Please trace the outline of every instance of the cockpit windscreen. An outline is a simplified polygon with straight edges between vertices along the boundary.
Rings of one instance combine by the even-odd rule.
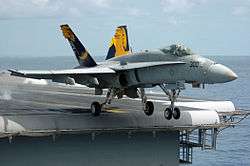
[[[175,45],[171,45],[163,48],[160,50],[166,54],[171,54],[177,56],[185,56],[194,54],[191,50],[191,49],[186,47],[183,45],[177,44],[173,44]]]

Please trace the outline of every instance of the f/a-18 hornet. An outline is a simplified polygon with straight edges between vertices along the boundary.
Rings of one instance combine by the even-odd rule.
[[[175,106],[175,102],[179,95],[180,91],[185,89],[185,83],[192,84],[192,87],[199,87],[207,84],[224,83],[234,80],[238,77],[232,70],[225,66],[203,57],[194,53],[188,48],[182,45],[176,44],[150,51],[148,50],[132,53],[129,44],[128,35],[126,26],[121,26],[117,27],[115,34],[112,38],[108,53],[104,62],[96,63],[68,25],[60,25],[64,36],[69,42],[80,65],[73,69],[59,70],[24,70],[20,71],[16,70],[9,70],[12,75],[31,78],[42,79],[50,79],[55,82],[71,84],[77,83],[85,85],[91,88],[95,88],[95,95],[103,95],[103,89],[108,89],[106,96],[106,100],[101,104],[96,101],[92,102],[90,109],[94,116],[100,115],[102,108],[105,104],[109,104],[114,97],[121,98],[125,95],[130,98],[141,98],[144,113],[149,116],[153,114],[154,110],[154,105],[152,101],[148,101],[145,92],[145,88],[149,88],[159,86],[169,98],[171,105],[164,110],[164,117],[169,120],[172,118],[179,119],[181,114],[179,108]]]

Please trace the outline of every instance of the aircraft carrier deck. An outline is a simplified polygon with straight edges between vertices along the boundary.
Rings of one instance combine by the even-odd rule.
[[[105,96],[95,96],[93,90],[79,86],[61,85],[30,79],[25,79],[17,77],[12,77],[7,74],[1,74],[0,79],[0,137],[1,149],[5,151],[0,158],[1,165],[46,165],[40,156],[44,155],[49,156],[47,160],[55,160],[54,165],[147,165],[178,165],[179,161],[187,163],[192,163],[192,147],[199,147],[206,149],[216,149],[216,137],[221,128],[233,126],[238,122],[233,121],[232,116],[247,116],[248,112],[242,112],[235,110],[233,103],[229,101],[210,101],[198,100],[187,98],[180,98],[176,104],[181,108],[181,118],[178,120],[166,120],[163,115],[163,111],[169,103],[168,99],[165,95],[149,93],[147,97],[155,103],[155,113],[151,116],[146,116],[142,110],[142,105],[140,99],[133,99],[125,98],[120,100],[114,99],[111,105],[106,106],[99,117],[93,117],[89,109],[90,105],[92,101],[104,101]],[[196,139],[192,141],[190,135],[196,135]],[[27,159],[27,155],[35,160],[33,162]],[[149,147],[148,150],[141,150],[144,146]],[[32,146],[31,150],[27,150],[26,146]]]

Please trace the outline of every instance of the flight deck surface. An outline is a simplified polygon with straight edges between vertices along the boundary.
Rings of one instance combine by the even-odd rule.
[[[187,98],[180,98],[176,104],[181,108],[181,118],[178,120],[172,119],[167,121],[163,115],[163,111],[169,104],[168,98],[163,94],[156,94],[152,93],[148,94],[148,99],[153,101],[155,106],[155,113],[151,116],[146,116],[142,110],[142,105],[140,99],[132,99],[126,98],[118,100],[114,99],[111,104],[106,106],[103,110],[100,116],[96,117],[92,116],[90,110],[90,104],[94,101],[103,102],[105,99],[105,95],[100,96],[94,95],[94,90],[80,86],[62,85],[50,83],[48,84],[44,81],[40,81],[9,76],[8,74],[2,74],[0,77],[1,92],[0,109],[0,132],[2,137],[12,134],[26,135],[47,134],[57,132],[82,132],[105,131],[130,130],[184,130],[190,128],[197,128],[201,127],[205,128],[217,127],[221,125],[220,121],[219,112],[230,112],[235,111],[234,105],[228,101],[210,101],[198,100]]]

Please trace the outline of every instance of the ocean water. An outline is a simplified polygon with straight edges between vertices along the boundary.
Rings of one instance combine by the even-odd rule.
[[[194,149],[193,164],[191,165],[198,166],[207,166],[211,165],[216,166],[231,166],[237,165],[250,166],[250,117],[243,121],[237,126],[233,128],[229,128],[220,133],[218,137],[217,147],[217,151],[212,151],[208,150],[202,151],[199,149]],[[206,85],[205,89],[195,89],[187,86],[185,91],[182,92],[181,95],[186,96],[197,98],[211,99],[222,100],[231,100],[235,104],[236,108],[250,110],[250,56],[220,56],[216,57],[208,57],[218,62],[228,66],[238,75],[238,79],[234,81],[224,84]],[[13,69],[59,69],[72,68],[76,66],[77,64],[76,60],[71,56],[65,57],[53,57],[45,58],[47,57],[39,58],[36,57],[32,58],[0,58],[0,70]],[[153,91],[159,91],[159,88],[154,88]],[[99,62],[103,58],[97,57]]]

